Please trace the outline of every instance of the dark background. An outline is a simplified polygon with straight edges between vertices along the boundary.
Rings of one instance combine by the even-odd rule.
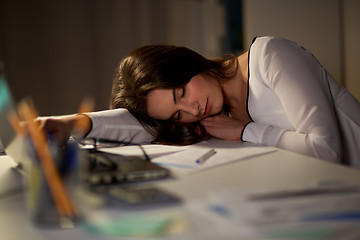
[[[205,55],[216,55],[226,51],[239,51],[242,47],[241,24],[235,25],[230,22],[241,22],[241,1],[193,0],[65,0],[61,1],[47,0],[24,1],[18,0],[0,0],[0,24],[1,29],[0,60],[5,62],[7,77],[15,99],[19,100],[26,96],[30,96],[34,101],[41,115],[66,114],[76,112],[79,104],[84,97],[91,96],[95,101],[95,111],[108,108],[108,102],[114,70],[122,57],[135,48],[147,44],[160,43],[182,45],[189,47]],[[231,19],[225,17],[226,8],[231,3],[238,7]],[[228,32],[238,32],[232,37],[226,38]],[[233,44],[237,37],[240,41]]]
[[[27,96],[33,99],[40,115],[54,115],[75,113],[82,99],[89,96],[95,100],[95,110],[107,109],[114,71],[122,57],[135,48],[143,45],[160,43],[186,46],[207,57],[220,55],[227,52],[237,55],[248,49],[251,40],[254,36],[273,35],[284,37],[296,42],[311,50],[320,61],[334,77],[360,100],[360,71],[358,57],[360,53],[360,38],[359,17],[360,1],[355,0],[179,0],[0,0],[0,61],[5,62],[6,72],[9,84],[17,101]]]

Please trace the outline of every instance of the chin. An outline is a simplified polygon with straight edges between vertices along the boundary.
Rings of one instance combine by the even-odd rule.
[[[214,108],[213,115],[217,115],[222,113],[223,111],[223,107],[219,107],[215,109]]]

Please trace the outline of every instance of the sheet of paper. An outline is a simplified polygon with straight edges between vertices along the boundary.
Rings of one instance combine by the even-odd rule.
[[[158,157],[171,154],[178,152],[183,151],[189,148],[189,146],[172,146],[166,145],[152,144],[149,144],[145,145],[141,145],[141,146],[149,157],[152,159]],[[127,156],[140,156],[144,155],[140,147],[136,145],[132,145],[134,146],[126,146],[107,148],[102,148],[98,150],[105,152]]]
[[[212,149],[213,148],[200,148],[195,146],[191,146],[193,147],[186,149],[186,150],[171,154],[172,155],[167,155],[155,158],[151,161],[157,164],[170,169],[174,175],[181,175],[190,173],[194,171],[201,166],[195,162],[198,159]],[[202,165],[206,164],[206,162],[216,155],[216,154],[206,160]]]
[[[157,157],[152,160],[153,162],[168,168],[171,170],[174,175],[179,176],[193,173],[215,167],[230,163],[231,162],[242,160],[276,151],[276,149],[271,147],[256,146],[242,143],[240,142],[234,142],[212,139],[212,140],[189,146],[185,149],[167,156],[168,155]],[[210,149],[213,149],[217,152],[201,164],[199,164],[195,161],[200,157],[207,153]]]

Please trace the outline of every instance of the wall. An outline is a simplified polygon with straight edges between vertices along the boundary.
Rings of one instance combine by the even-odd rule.
[[[142,45],[159,43],[180,45],[184,45],[206,56],[217,55],[221,53],[220,47],[224,32],[224,12],[223,7],[218,0],[104,0],[65,0],[61,1],[49,0],[0,0],[0,61],[5,61],[8,79],[17,101],[26,96],[32,97],[41,115],[64,114],[76,112],[81,99],[86,96],[94,97],[96,103],[95,110],[107,109],[113,74],[120,59],[135,48]]]
[[[357,26],[360,21],[360,1],[354,0],[303,0],[299,1],[293,0],[243,0],[244,22],[244,38],[246,45],[249,45],[254,36],[269,35],[281,36],[297,42],[306,48],[310,49],[313,53],[337,81],[343,85],[356,97],[360,100],[360,69],[357,58],[360,54],[360,28]]]
[[[360,51],[360,14],[360,1],[356,0],[344,0],[344,59],[345,79],[346,77],[345,85],[354,96],[360,101],[360,65],[359,61]]]
[[[218,55],[222,53],[223,41],[226,36],[224,9],[221,4],[230,0],[67,0],[61,1],[39,0],[30,1],[22,0],[0,0],[0,61],[5,61],[10,84],[17,100],[27,96],[31,96],[42,115],[75,113],[81,100],[84,96],[92,96],[96,103],[95,110],[107,109],[113,73],[120,59],[131,50],[144,44],[162,43],[188,46],[206,56]],[[343,84],[360,100],[360,68],[357,60],[360,55],[360,28],[356,25],[359,21],[360,0],[243,0],[243,9],[238,9],[239,15],[243,14],[244,32],[244,49],[248,48],[252,38],[257,35],[278,35],[298,42],[313,52],[336,79]]]

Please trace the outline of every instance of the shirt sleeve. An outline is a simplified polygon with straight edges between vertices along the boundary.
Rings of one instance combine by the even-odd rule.
[[[263,70],[262,76],[268,87],[273,91],[280,101],[286,116],[293,126],[294,129],[283,129],[279,127],[260,122],[252,122],[247,125],[243,134],[243,140],[258,143],[269,145],[312,156],[335,162],[339,162],[341,157],[341,145],[337,123],[328,82],[326,76],[326,71],[318,62],[309,51],[294,43],[284,39],[275,38],[268,41],[262,50],[261,57],[259,61]]]
[[[138,144],[151,143],[152,140],[154,140],[153,136],[148,133],[131,113],[127,109],[121,108],[116,109],[108,110],[98,112],[86,113],[86,115],[90,117],[92,122],[92,129],[86,137],[89,138],[102,138],[114,140],[134,143]]]

